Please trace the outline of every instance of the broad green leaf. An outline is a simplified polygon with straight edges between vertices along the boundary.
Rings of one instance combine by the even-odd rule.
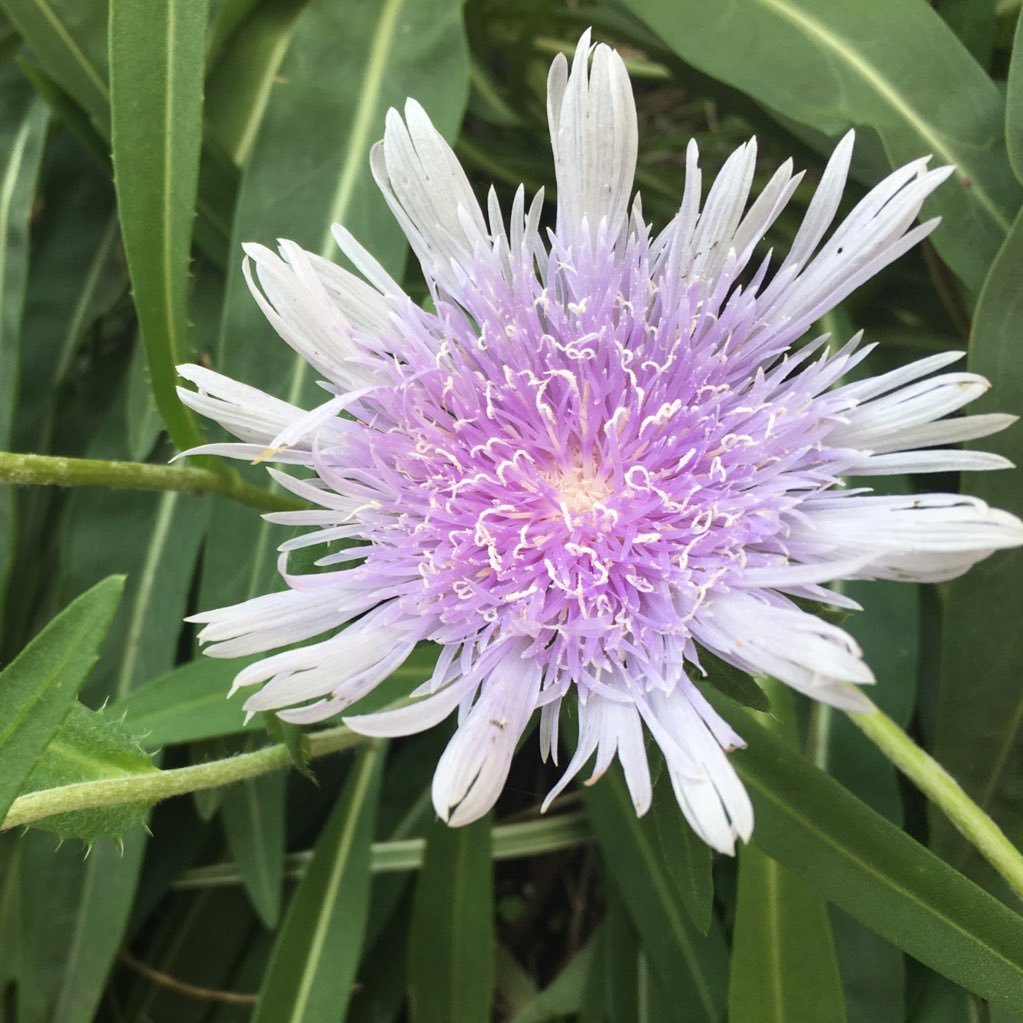
[[[408,948],[409,1011],[411,1023],[447,1023],[454,1020],[480,1020],[490,1018],[495,958],[493,871],[491,860],[491,820],[489,816],[458,829],[436,820],[428,831],[424,864],[416,885]]]
[[[175,492],[153,493],[79,489],[72,495],[60,575],[60,591],[76,590],[112,568],[128,575],[125,598],[103,650],[103,657],[85,690],[88,702],[96,706],[108,698],[118,699],[140,682],[168,669],[174,662],[194,566],[205,523],[207,499]],[[112,449],[118,453],[123,449],[123,434]],[[116,421],[109,425],[118,430],[121,421]]]
[[[753,843],[788,869],[814,884],[824,896],[904,951],[995,1004],[1011,1006],[1023,990],[1023,920],[873,811],[759,725],[751,714],[711,693],[709,698],[749,744],[731,759],[753,798],[756,817]]]
[[[90,1023],[94,1020],[117,953],[122,945],[141,866],[146,835],[138,827],[126,835],[122,843],[100,842],[85,857],[77,843],[68,843],[56,850],[54,836],[41,832],[31,832],[20,839],[25,844],[18,881],[22,889],[23,922],[18,1001],[18,1023]]]
[[[244,662],[219,660],[202,657],[165,673],[132,691],[115,705],[115,709],[124,715],[128,725],[150,749],[230,735],[243,730],[245,717],[239,697],[229,701],[227,697],[232,680]],[[261,731],[263,727],[259,721],[254,721],[247,727]]]
[[[995,819],[1018,846],[1023,842],[1023,811],[1020,800],[1023,783],[1023,647],[1015,638],[1013,616],[1023,604],[1023,551],[998,552],[949,586],[944,611],[940,705],[934,756]],[[1019,271],[1023,261],[1023,218],[1021,214],[993,267],[978,303],[969,350],[969,368],[993,382],[991,392],[972,411],[1019,411],[1023,406],[1023,361],[1020,344],[1023,333],[1023,294],[1019,286]],[[963,490],[1018,515],[1023,513],[1023,492],[1018,470],[963,477]],[[1023,464],[1023,432],[1018,425],[976,444],[977,448],[998,452],[1018,465]],[[963,854],[964,843],[945,821],[933,819],[934,845],[944,856]]]
[[[817,891],[751,844],[739,852],[739,874],[729,990],[729,1023],[786,1023],[791,1020],[818,1019],[834,1023],[844,1023],[846,1017],[839,974],[826,906]]]
[[[124,581],[122,576],[110,576],[76,599],[44,628],[0,675],[0,822],[23,786],[43,751],[68,715],[77,692],[96,660],[98,648],[106,634],[120,599]]]
[[[250,779],[229,787],[221,796],[220,811],[230,853],[238,865],[243,883],[257,913],[268,928],[275,928],[280,912],[284,866],[285,836],[285,795],[287,776],[283,773],[274,773],[261,778]]]
[[[11,448],[14,411],[18,403],[19,362],[22,333],[22,317],[29,266],[30,217],[48,119],[45,107],[18,78],[17,72],[7,64],[0,69],[0,92],[4,97],[0,118],[0,448]],[[9,576],[14,558],[15,526],[15,496],[12,488],[5,488],[0,497],[0,612],[4,607]]]
[[[110,8],[110,90],[113,162],[123,240],[156,403],[173,441],[181,450],[202,443],[202,435],[191,414],[177,399],[175,367],[192,355],[188,313],[188,289],[192,223],[195,215],[202,134],[202,111],[207,0],[170,0],[155,7],[132,0],[112,0]]]
[[[690,919],[689,912],[668,867],[655,824],[648,816],[638,818],[618,767],[609,770],[596,785],[584,789],[583,796],[609,880],[618,888],[633,920],[652,968],[672,1006],[686,1006],[686,1021],[716,1023],[724,1013],[727,970],[727,956],[720,931],[713,927],[703,936]]]
[[[77,703],[38,761],[23,791],[28,792],[83,782],[137,775],[158,771],[134,737],[111,711],[92,711]],[[139,803],[77,811],[46,818],[37,825],[64,838],[75,837],[89,843],[108,837],[118,838],[133,828],[143,825],[150,804]]]
[[[241,244],[250,240],[272,245],[275,238],[291,238],[311,251],[332,257],[336,252],[330,229],[333,222],[341,222],[366,244],[388,272],[400,277],[408,246],[370,176],[368,158],[371,145],[382,136],[386,110],[413,95],[424,105],[440,131],[451,137],[460,123],[468,92],[468,63],[459,0],[387,0],[370,8],[353,0],[312,0],[299,16],[269,96],[242,181],[234,224],[228,285],[216,369],[293,402],[318,399],[312,371],[270,329],[245,286],[240,269]],[[213,514],[200,600],[201,606],[218,606],[263,593],[276,583],[270,527],[247,510],[221,502]]]
[[[316,1020],[343,1019],[360,960],[369,902],[370,853],[384,752],[381,746],[369,746],[356,758],[344,790],[318,840],[312,862],[292,898],[272,952],[253,1023],[304,1023]]]
[[[1017,178],[1023,183],[1023,10],[1017,21],[1008,76],[1006,102],[1006,137],[1009,159]]]
[[[937,14],[922,0],[761,0],[706,3],[701,0],[627,0],[626,4],[689,64],[743,91],[783,115],[831,135],[865,123],[878,131],[894,167],[931,153],[939,164],[955,164],[958,173],[928,201],[927,215],[941,214],[943,222],[931,238],[944,259],[971,290],[979,290],[988,266],[1005,238],[1023,194],[1007,162],[1004,137],[1004,105],[1000,92]]]

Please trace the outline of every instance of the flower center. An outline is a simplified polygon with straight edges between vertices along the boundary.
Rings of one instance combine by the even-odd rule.
[[[612,489],[608,479],[595,476],[592,470],[588,471],[580,466],[572,466],[552,473],[549,481],[561,496],[561,502],[570,513],[581,513],[591,510],[596,504],[605,502],[612,493]]]

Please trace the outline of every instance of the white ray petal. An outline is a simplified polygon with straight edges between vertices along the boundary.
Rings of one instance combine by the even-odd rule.
[[[570,69],[563,55],[554,59],[548,79],[548,117],[558,191],[557,235],[565,244],[579,238],[584,220],[594,234],[604,220],[609,238],[614,239],[626,224],[628,203],[633,184],[638,147],[637,117],[629,78],[620,55],[601,43],[591,49],[588,30],[579,41]]]

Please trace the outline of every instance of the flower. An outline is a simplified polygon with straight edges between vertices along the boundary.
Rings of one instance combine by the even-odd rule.
[[[433,807],[451,825],[468,823],[490,810],[504,785],[515,748],[536,709],[542,757],[557,757],[560,706],[578,697],[579,744],[545,806],[594,755],[596,777],[618,756],[638,814],[652,799],[643,726],[661,748],[681,810],[707,844],[728,852],[753,829],[751,803],[726,754],[744,743],[694,686],[702,649],[745,671],[773,676],[817,700],[852,710],[871,707],[851,685],[874,681],[853,638],[796,601],[856,607],[824,584],[842,579],[945,580],[994,551],[1023,543],[1023,523],[960,494],[883,495],[843,486],[842,477],[1005,467],[1000,456],[946,447],[1003,429],[1011,416],[948,417],[989,386],[975,373],[941,371],[962,353],[940,353],[870,379],[840,382],[871,350],[857,336],[833,352],[824,337],[795,346],[818,318],[934,229],[934,219],[913,227],[923,201],[951,172],[917,159],[879,183],[830,234],[850,163],[852,132],[838,144],[786,257],[752,266],[753,252],[801,180],[787,161],[747,209],[757,149],[752,140],[730,156],[702,202],[696,143],[689,144],[680,212],[654,237],[631,194],[637,149],[636,111],[621,57],[586,33],[570,65],[559,55],[549,73],[548,111],[558,190],[556,226],[541,230],[542,198],[516,193],[507,224],[492,190],[484,214],[452,152],[415,101],[387,115],[384,139],[371,152],[372,173],[422,265],[434,308],[419,308],[342,226],[334,234],[361,278],[286,241],[276,253],[248,244],[245,273],[254,297],[281,337],[321,374],[330,400],[309,412],[199,366],[181,366],[183,401],[240,439],[197,451],[302,466],[300,477],[270,469],[272,478],[313,507],[265,517],[313,530],[281,545],[285,590],[196,616],[208,655],[229,657],[291,646],[242,669],[234,688],[259,687],[244,708],[307,724],[344,711],[389,676],[422,640],[440,644],[437,667],[403,708],[344,718],[354,730],[377,737],[428,730],[458,709],[459,725],[439,762],[432,785]],[[288,573],[288,552],[335,541],[310,575]]]

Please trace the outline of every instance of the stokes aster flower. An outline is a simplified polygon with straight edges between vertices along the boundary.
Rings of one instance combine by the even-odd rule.
[[[300,478],[270,469],[273,478],[314,507],[266,517],[313,530],[281,546],[285,590],[197,616],[211,656],[251,655],[327,634],[328,638],[272,655],[241,670],[234,688],[259,686],[244,707],[305,724],[342,712],[392,673],[423,639],[441,645],[436,669],[402,709],[345,718],[353,730],[391,737],[422,731],[458,710],[459,725],[437,767],[432,790],[436,812],[455,825],[488,812],[502,789],[517,742],[538,709],[541,756],[556,758],[562,701],[579,701],[579,744],[547,804],[595,753],[595,777],[618,755],[637,813],[646,811],[652,797],[643,726],[663,752],[678,802],[694,829],[715,849],[729,851],[752,831],[752,806],[725,753],[744,743],[696,689],[701,648],[748,672],[769,675],[818,700],[852,710],[869,706],[849,684],[874,680],[851,636],[801,608],[792,598],[856,607],[823,585],[841,579],[945,580],[997,549],[1023,543],[1023,523],[973,498],[952,494],[882,496],[842,485],[842,477],[1005,467],[1000,456],[943,447],[1000,430],[1013,416],[948,417],[989,386],[974,373],[941,371],[962,353],[940,353],[868,380],[838,383],[870,351],[857,336],[833,352],[823,337],[792,347],[823,314],[934,229],[936,220],[913,226],[924,199],[951,173],[917,160],[887,177],[829,234],[847,174],[853,135],[839,143],[786,257],[750,264],[756,248],[801,179],[786,162],[747,209],[757,147],[752,140],[730,156],[703,201],[695,143],[687,151],[684,193],[678,215],[655,237],[631,197],[637,148],[636,111],[623,61],[585,34],[571,64],[559,56],[550,70],[548,108],[558,190],[556,227],[542,231],[540,195],[527,206],[520,187],[506,222],[492,191],[484,214],[456,158],[415,101],[387,115],[384,139],[371,152],[373,174],[423,267],[434,309],[420,309],[342,227],[336,241],[364,279],[285,241],[279,253],[247,245],[246,275],[256,300],[280,335],[321,375],[331,399],[310,413],[199,366],[182,366],[182,401],[240,438],[199,451],[304,466]],[[288,574],[287,552],[334,541],[313,575]]]

